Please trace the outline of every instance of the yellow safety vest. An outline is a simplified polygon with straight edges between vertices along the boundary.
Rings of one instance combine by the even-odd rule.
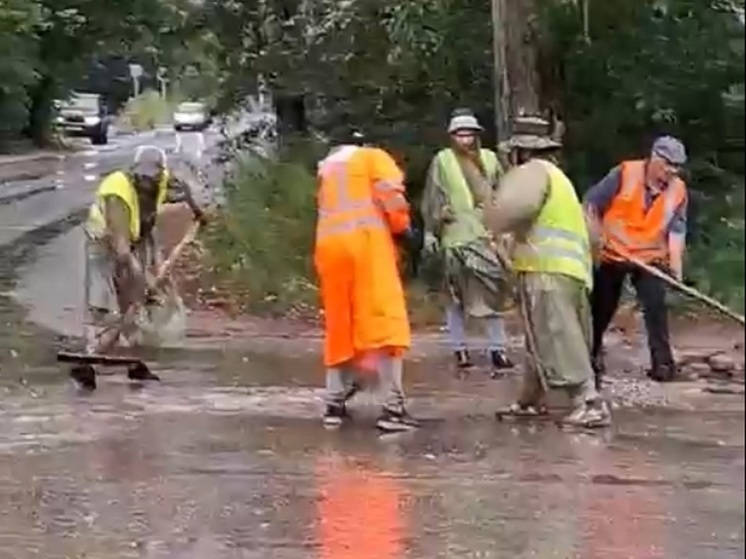
[[[118,196],[128,207],[130,242],[134,243],[140,239],[141,217],[137,193],[127,174],[118,170],[110,174],[103,179],[96,192],[95,201],[90,205],[86,229],[89,235],[94,238],[101,238],[105,233],[107,224],[104,212],[104,198],[108,196]],[[160,183],[156,208],[159,213],[166,199],[169,172],[165,170]]]
[[[529,272],[562,274],[578,279],[591,291],[593,283],[592,276],[592,260],[589,236],[582,207],[571,181],[557,166],[547,161],[539,160],[546,167],[549,177],[549,194],[536,220],[526,235],[516,239],[517,242],[513,256],[513,268],[519,272]]]
[[[448,191],[449,202],[454,211],[465,210],[470,210],[474,208],[473,196],[464,176],[455,154],[452,149],[448,148],[442,150],[435,156],[444,185]],[[480,149],[480,157],[488,176],[492,178],[502,174],[502,169],[495,153],[487,149]]]

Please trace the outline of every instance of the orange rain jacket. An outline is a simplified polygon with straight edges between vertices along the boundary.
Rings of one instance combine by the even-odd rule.
[[[319,281],[325,321],[324,363],[328,367],[363,358],[374,350],[388,350],[397,355],[410,346],[411,336],[403,288],[398,269],[397,250],[392,236],[403,232],[410,226],[409,207],[404,195],[403,174],[389,154],[378,148],[345,145],[335,149],[319,165],[318,216],[314,259]]]
[[[645,161],[624,161],[621,166],[621,184],[619,192],[604,215],[602,229],[605,240],[605,247],[602,254],[602,261],[625,261],[623,255],[628,254],[648,263],[657,261],[668,262],[669,256],[667,231],[676,210],[687,197],[687,191],[684,182],[677,178],[668,187],[652,204],[646,211],[645,206]]]

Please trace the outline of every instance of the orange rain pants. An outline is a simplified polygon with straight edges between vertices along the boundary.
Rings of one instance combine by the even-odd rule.
[[[404,196],[403,174],[389,154],[377,148],[350,146],[342,146],[332,151],[319,165],[318,216],[314,260],[319,280],[325,324],[324,364],[329,368],[351,361],[362,362],[377,351],[384,351],[391,355],[400,355],[410,346],[411,337],[404,292],[399,273],[397,252],[393,236],[409,228],[409,207]]]

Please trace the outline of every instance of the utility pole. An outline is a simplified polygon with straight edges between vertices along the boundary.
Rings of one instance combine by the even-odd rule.
[[[133,84],[133,97],[136,98],[139,96],[140,90],[140,79],[143,73],[143,67],[138,64],[130,64],[129,69]]]
[[[508,140],[510,135],[510,124],[511,120],[509,91],[510,87],[507,65],[505,25],[506,13],[506,0],[491,0],[493,36],[494,78],[494,101],[496,134],[498,144]]]
[[[162,99],[166,99],[167,93],[167,81],[166,75],[167,69],[164,67],[159,67],[158,69],[157,78],[159,82],[160,86],[160,91]]]

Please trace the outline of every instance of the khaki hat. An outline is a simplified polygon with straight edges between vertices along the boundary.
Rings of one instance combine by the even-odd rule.
[[[461,113],[462,114],[455,114],[451,119],[448,126],[448,134],[452,134],[461,130],[469,130],[479,132],[481,132],[485,129],[480,125],[475,116]]]
[[[529,150],[538,151],[561,148],[562,144],[551,136],[551,123],[544,118],[532,116],[522,116],[515,119],[513,125],[513,133],[507,141],[501,143],[499,148],[504,151],[509,151],[517,148]]]

